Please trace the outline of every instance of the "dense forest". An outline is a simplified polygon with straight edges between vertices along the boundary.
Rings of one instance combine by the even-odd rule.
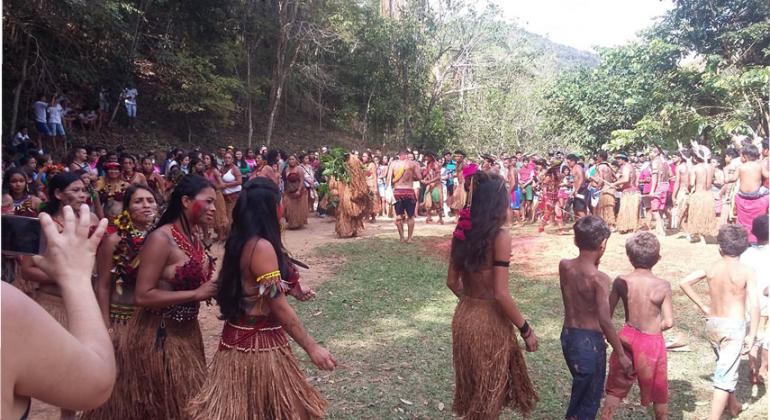
[[[770,5],[766,0],[676,1],[673,10],[632,44],[600,51],[599,56],[558,45],[503,20],[496,5],[465,0],[101,0],[8,0],[3,4],[3,134],[6,139],[19,124],[30,121],[30,107],[40,94],[65,93],[80,110],[97,107],[99,90],[107,88],[118,105],[118,93],[129,83],[139,87],[139,127],[160,127],[179,141],[202,145],[228,142],[247,147],[271,143],[281,126],[302,125],[309,132],[337,132],[362,145],[393,147],[411,145],[434,149],[460,145],[472,151],[498,151],[521,147],[540,150],[565,145],[586,149],[631,147],[649,141],[673,142],[700,136],[719,143],[732,132],[752,130],[767,135],[770,50]]]

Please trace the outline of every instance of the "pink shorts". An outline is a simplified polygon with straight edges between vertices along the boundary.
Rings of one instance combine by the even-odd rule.
[[[668,400],[667,365],[667,358],[665,342],[662,333],[656,334],[646,334],[627,324],[621,330],[619,335],[625,351],[633,363],[634,374],[629,375],[625,374],[618,360],[617,354],[613,351],[609,363],[609,372],[606,385],[606,393],[620,399],[626,398],[634,381],[638,380],[640,391],[641,403],[644,407],[651,403],[658,404],[666,404]]]
[[[656,191],[653,195],[651,202],[651,211],[665,211],[669,188],[669,182],[661,182],[657,187]]]

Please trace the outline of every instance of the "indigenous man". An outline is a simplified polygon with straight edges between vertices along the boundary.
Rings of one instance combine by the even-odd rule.
[[[438,215],[439,223],[443,225],[443,186],[441,182],[441,165],[436,161],[433,153],[429,151],[425,153],[426,169],[425,167],[426,174],[425,178],[421,181],[425,186],[424,204],[426,212],[426,223],[432,223],[432,210],[435,210]]]
[[[742,163],[735,173],[726,181],[731,182],[738,181],[738,190],[735,196],[735,204],[738,223],[744,227],[749,235],[750,243],[757,243],[757,238],[751,232],[752,223],[755,218],[768,213],[768,207],[770,203],[768,199],[768,189],[762,185],[768,178],[768,167],[759,160],[760,155],[757,147],[752,144],[745,144],[741,152]]]
[[[510,187],[511,201],[512,219],[516,227],[522,219],[520,210],[521,204],[521,190],[519,184],[518,172],[516,158],[512,157],[510,160],[507,180]]]
[[[720,219],[720,224],[734,221],[734,202],[736,191],[736,174],[741,162],[738,151],[732,147],[728,147],[725,151],[724,159],[726,164],[723,170],[725,181],[720,191],[720,196],[723,203],[723,208]]]
[[[465,153],[460,150],[455,150],[454,160],[455,166],[454,171],[457,181],[453,183],[453,193],[449,205],[450,207],[455,213],[464,208],[466,199],[466,192],[464,186],[464,179],[462,172],[465,166]]]
[[[637,175],[636,168],[630,163],[627,154],[620,153],[615,156],[617,163],[620,167],[620,175],[616,182],[610,184],[611,188],[619,188],[621,192],[620,205],[616,227],[620,233],[634,232],[638,229],[639,221],[639,209],[641,202],[641,197],[637,183]]]
[[[651,166],[651,181],[650,194],[652,195],[651,206],[651,219],[655,224],[655,233],[659,236],[665,236],[663,213],[665,213],[669,189],[670,169],[669,164],[663,159],[661,147],[655,144],[650,152]]]
[[[519,181],[522,199],[522,214],[524,219],[526,220],[528,214],[532,213],[531,217],[533,221],[536,210],[533,206],[534,194],[535,170],[534,160],[530,160],[526,155],[523,160],[522,165],[519,169]]]
[[[572,195],[574,215],[576,220],[586,215],[590,198],[587,187],[585,184],[585,175],[582,166],[578,165],[578,157],[573,154],[569,154],[566,158],[573,180],[573,188]]]
[[[398,231],[401,242],[411,243],[414,229],[414,224],[415,208],[417,201],[417,197],[413,188],[413,182],[421,180],[421,175],[419,165],[413,160],[408,159],[409,154],[407,150],[403,149],[399,153],[399,160],[393,163],[390,167],[387,176],[387,185],[392,185],[394,190],[396,219],[395,223]],[[403,224],[405,218],[407,222],[408,235],[405,241],[404,237],[404,231]]]
[[[597,155],[596,159],[597,163],[596,168],[596,175],[590,180],[595,187],[600,190],[599,200],[594,213],[599,217],[604,220],[607,225],[611,228],[615,228],[615,190],[611,185],[615,179],[614,172],[607,162],[608,156],[607,151],[600,151]]]
[[[674,208],[672,212],[671,228],[676,229],[685,220],[687,207],[687,203],[689,195],[689,172],[691,165],[691,154],[689,150],[683,149],[675,156],[676,170],[674,177],[674,189],[673,194]]]
[[[709,167],[708,162],[711,156],[711,152],[706,146],[693,143],[692,148],[692,153],[694,164],[689,173],[689,185],[692,192],[688,200],[688,216],[686,230],[691,237],[699,238],[700,235],[712,235],[716,229],[716,219],[713,196],[711,192],[713,177]]]

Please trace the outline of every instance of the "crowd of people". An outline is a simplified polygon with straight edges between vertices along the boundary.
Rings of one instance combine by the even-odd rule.
[[[21,417],[33,396],[63,406],[62,417],[73,417],[73,410],[85,410],[81,418],[321,418],[328,403],[305,379],[288,343],[290,336],[320,369],[333,370],[338,362],[304,328],[285,297],[305,301],[316,294],[300,284],[297,264],[282,244],[282,229],[302,229],[312,212],[341,219],[356,217],[352,229],[336,226],[339,236],[354,236],[365,220],[393,217],[401,242],[412,243],[417,215],[424,214],[426,224],[455,218],[447,286],[460,298],[452,323],[455,388],[454,412],[466,418],[496,418],[504,406],[529,414],[538,400],[511,323],[519,330],[528,352],[538,350],[537,336],[511,297],[508,286],[512,227],[535,223],[542,233],[552,224],[564,234],[570,221],[580,255],[559,265],[565,316],[561,345],[574,382],[566,418],[594,418],[606,391],[604,416],[609,419],[635,379],[639,382],[643,404],[654,404],[656,418],[665,418],[668,399],[665,350],[661,333],[673,325],[670,285],[650,272],[661,256],[658,237],[681,227],[693,241],[715,235],[722,259],[706,271],[695,273],[683,281],[682,288],[711,320],[706,331],[718,355],[712,417],[739,410],[734,391],[743,344],[764,362],[752,369],[752,381],[766,380],[767,336],[757,344],[760,299],[764,318],[767,314],[767,285],[755,273],[767,253],[768,139],[759,146],[750,141],[738,141],[724,152],[724,162],[697,143],[670,154],[656,146],[636,155],[600,152],[590,157],[564,153],[482,155],[477,160],[460,151],[442,153],[404,149],[391,156],[378,150],[346,153],[347,179],[328,175],[322,162],[329,149],[294,154],[272,149],[240,150],[230,146],[211,151],[175,149],[163,154],[75,145],[61,163],[35,149],[4,157],[2,213],[39,218],[49,244],[43,256],[3,256],[3,279],[25,293],[6,292],[16,305],[26,305],[31,297],[62,326],[52,335],[78,343],[99,356],[107,376],[118,374],[114,387],[94,389],[94,399],[55,397],[42,385],[18,387],[13,395],[3,395],[3,417]],[[612,281],[597,267],[611,232],[632,233],[651,230],[629,236],[625,246],[634,271]],[[224,324],[217,353],[207,368],[198,318],[201,303],[211,304],[215,298]],[[612,328],[611,317],[619,300],[623,300],[627,323],[619,333]],[[703,278],[708,281],[712,305],[705,305],[691,287]],[[224,257],[218,262],[209,253],[212,242],[224,243]],[[605,338],[613,348],[605,390]],[[53,266],[70,257],[82,263],[68,271]],[[78,239],[87,245],[76,259],[68,247]],[[114,360],[104,355],[105,333],[111,338]],[[85,325],[100,330],[86,334]],[[82,293],[86,283],[94,292]]]

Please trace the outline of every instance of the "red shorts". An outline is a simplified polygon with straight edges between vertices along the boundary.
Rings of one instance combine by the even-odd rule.
[[[651,403],[658,404],[666,404],[668,400],[667,365],[667,358],[665,342],[662,334],[646,334],[629,325],[624,325],[619,334],[624,349],[633,364],[634,373],[630,375],[625,375],[614,350],[609,361],[609,372],[606,384],[606,393],[620,399],[626,398],[634,381],[638,380],[640,391],[641,403],[644,407]]]
[[[655,193],[651,193],[652,197],[651,204],[651,211],[665,211],[666,205],[669,189],[669,182],[661,182],[657,187]]]

